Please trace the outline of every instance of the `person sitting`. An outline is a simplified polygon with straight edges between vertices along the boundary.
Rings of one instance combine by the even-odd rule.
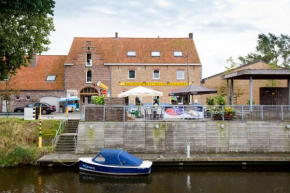
[[[159,106],[157,99],[154,99],[153,102],[153,106],[155,107]]]

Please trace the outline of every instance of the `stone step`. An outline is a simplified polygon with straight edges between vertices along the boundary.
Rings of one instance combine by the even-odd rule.
[[[56,150],[67,150],[72,151],[76,149],[73,147],[58,147],[57,145]]]
[[[75,144],[74,141],[66,141],[68,142],[64,141],[61,141],[60,143],[59,141],[57,145],[74,145]]]
[[[75,129],[66,129],[65,132],[68,133],[76,133],[78,131]]]

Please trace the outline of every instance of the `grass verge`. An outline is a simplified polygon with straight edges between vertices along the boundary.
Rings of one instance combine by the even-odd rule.
[[[55,131],[58,129],[60,121],[58,120],[42,120],[42,128],[43,148],[38,148],[39,124],[39,120],[27,121],[22,119],[14,118],[0,118],[0,167],[6,167],[23,165],[28,164],[32,165],[36,164],[37,159],[42,156],[51,152],[51,140],[55,135]]]

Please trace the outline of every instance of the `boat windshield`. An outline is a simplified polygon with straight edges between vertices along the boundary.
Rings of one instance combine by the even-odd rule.
[[[97,156],[92,159],[93,162],[106,165],[125,166],[140,166],[143,162],[142,160],[137,157],[134,156],[123,150],[107,149],[103,149]]]

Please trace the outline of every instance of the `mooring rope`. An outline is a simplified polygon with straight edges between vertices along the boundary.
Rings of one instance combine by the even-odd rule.
[[[59,160],[58,156],[53,157],[59,161],[59,163],[60,163],[65,166],[69,167],[75,165],[77,162],[78,164],[78,161],[74,162],[74,163],[69,165],[64,163],[63,162]]]

